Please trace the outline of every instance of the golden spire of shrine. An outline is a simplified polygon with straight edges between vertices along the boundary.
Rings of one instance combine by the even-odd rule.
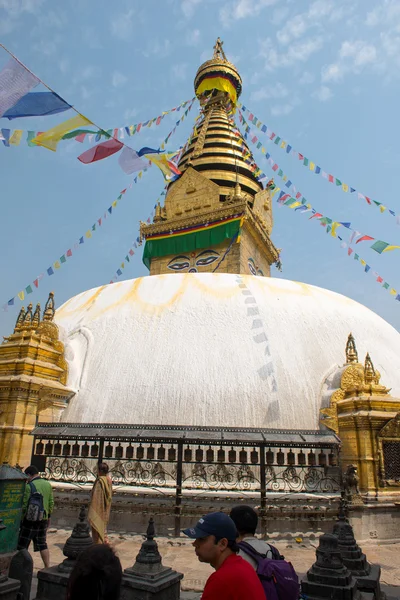
[[[346,362],[347,364],[354,363],[358,363],[358,355],[354,338],[352,334],[353,333],[350,333],[347,340],[346,347]]]
[[[26,308],[22,307],[18,315],[14,329],[14,334],[22,328],[22,324],[24,320],[25,314],[25,309]]]
[[[55,292],[50,292],[49,295],[48,299],[46,303],[43,315],[43,321],[53,321],[54,316],[55,314],[54,293]]]

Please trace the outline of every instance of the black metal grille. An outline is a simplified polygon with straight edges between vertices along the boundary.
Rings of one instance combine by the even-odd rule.
[[[383,444],[384,468],[385,470],[385,479],[391,481],[400,481],[400,442],[394,441],[384,441]]]

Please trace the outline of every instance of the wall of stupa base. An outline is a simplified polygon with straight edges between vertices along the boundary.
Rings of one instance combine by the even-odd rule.
[[[256,240],[247,227],[242,228],[240,243],[240,260],[239,273],[260,276],[270,276],[270,266],[265,255],[265,247],[260,238]]]
[[[12,465],[16,465],[17,463],[25,468],[30,465],[33,443],[33,438],[29,435],[35,426],[36,422],[37,401],[23,398],[19,398],[4,402],[0,402],[0,406],[2,422],[0,429],[0,463],[7,462]]]

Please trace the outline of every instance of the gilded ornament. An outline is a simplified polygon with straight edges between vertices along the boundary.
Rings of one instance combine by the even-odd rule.
[[[358,355],[353,335],[350,333],[348,337],[347,343],[346,346],[346,363],[358,363]]]

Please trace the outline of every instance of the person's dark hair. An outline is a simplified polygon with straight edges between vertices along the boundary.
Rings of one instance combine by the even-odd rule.
[[[119,600],[120,592],[122,577],[122,567],[119,559],[115,554],[112,548],[107,545],[101,544],[91,546],[80,555],[75,566],[70,575],[67,594],[67,600]]]
[[[30,476],[34,476],[38,474],[39,472],[38,468],[32,464],[25,469],[25,474]]]
[[[238,553],[239,549],[239,547],[236,541],[237,540],[228,540],[227,548],[229,548],[232,552],[237,553]],[[219,541],[224,538],[216,537],[215,538],[215,544],[218,544]]]
[[[258,522],[258,516],[256,512],[252,507],[245,505],[238,505],[240,506],[233,507],[229,515],[234,522],[240,535],[249,534],[254,535],[256,531]]]
[[[100,463],[98,466],[98,471],[99,475],[107,475],[109,471],[109,469],[108,464],[104,463]]]

